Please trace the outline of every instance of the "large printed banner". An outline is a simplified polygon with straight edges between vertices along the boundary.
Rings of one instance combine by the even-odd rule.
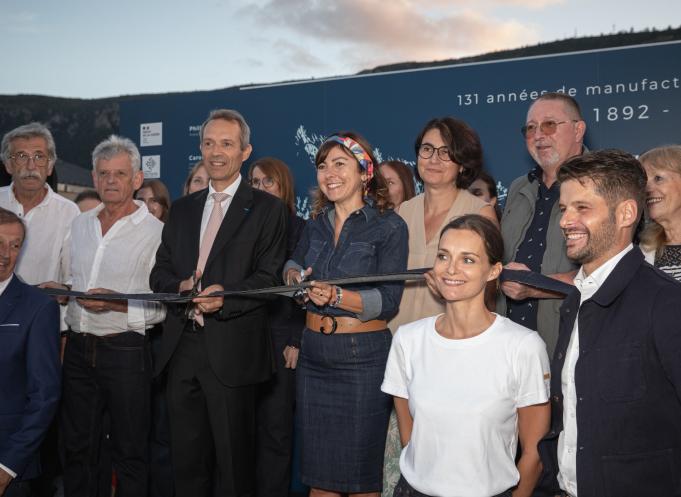
[[[415,165],[414,138],[431,117],[450,115],[463,119],[478,131],[484,147],[486,167],[499,182],[502,198],[510,181],[534,167],[520,132],[529,106],[543,91],[558,91],[570,94],[580,103],[587,125],[586,145],[591,149],[618,148],[637,154],[659,145],[681,142],[681,41],[601,50],[396,72],[153,97],[121,103],[121,133],[135,140],[140,147],[145,174],[149,177],[160,177],[168,186],[174,198],[179,196],[188,171],[200,157],[198,132],[210,109],[227,107],[239,110],[250,124],[254,151],[250,160],[265,156],[275,156],[285,161],[295,173],[299,215],[309,214],[308,191],[316,183],[312,159],[324,137],[338,130],[355,130],[364,135],[374,146],[378,160],[398,159]]]

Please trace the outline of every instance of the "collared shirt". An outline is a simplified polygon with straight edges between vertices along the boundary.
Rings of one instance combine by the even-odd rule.
[[[528,174],[529,181],[537,181],[539,187],[536,199],[533,218],[523,240],[518,247],[514,258],[516,262],[525,264],[532,271],[541,273],[543,256],[546,249],[546,241],[551,211],[560,194],[558,182],[554,182],[551,187],[547,187],[542,180],[543,170],[538,166]],[[508,298],[508,317],[517,323],[534,330],[538,329],[537,318],[537,311],[538,303],[537,299],[526,299],[522,301],[516,301]]]
[[[563,420],[563,431],[559,434],[558,447],[558,455],[559,469],[558,480],[561,488],[572,496],[577,496],[577,476],[576,472],[577,456],[577,396],[575,382],[575,369],[579,356],[579,341],[578,316],[577,314],[566,353],[564,365],[561,374],[562,393],[564,397]],[[621,259],[633,248],[633,244],[629,244],[626,248],[607,261],[589,275],[585,275],[583,265],[579,270],[574,280],[575,285],[580,293],[580,306],[594,295],[603,284]]]
[[[204,206],[202,217],[200,233],[200,240],[203,240],[203,236],[205,232],[215,201],[212,196],[213,193],[225,193],[229,195],[221,201],[223,220],[242,180],[240,174],[236,179],[236,180],[221,192],[217,192],[213,186],[211,180],[209,183],[208,192],[208,196]]]
[[[156,252],[161,240],[163,224],[150,213],[142,201],[134,201],[139,208],[131,214],[120,219],[103,235],[98,215],[104,208],[104,204],[80,215],[75,219],[72,226],[70,268],[72,289],[78,292],[100,287],[123,293],[150,293],[149,276],[154,265]],[[163,320],[165,316],[165,309],[160,303],[129,301],[127,314],[113,311],[97,313],[86,310],[72,298],[68,306],[66,321],[72,330],[100,336],[128,331],[134,331],[144,335],[146,329]]]
[[[299,269],[312,267],[312,273],[307,280],[325,280],[353,276],[402,272],[407,269],[408,241],[408,231],[405,221],[391,209],[381,213],[368,202],[363,207],[350,214],[343,224],[338,240],[334,240],[336,216],[334,208],[327,208],[313,220],[308,221],[293,256],[285,265],[284,275],[289,268]],[[325,306],[320,308],[310,301],[306,304],[308,310],[318,314],[358,317],[362,322],[374,319],[388,319],[397,313],[404,285],[403,281],[391,283],[355,285],[343,288],[359,292],[362,298],[363,313],[357,314],[335,307]]]
[[[41,203],[25,214],[22,204],[15,197],[12,183],[8,186],[0,188],[0,207],[10,210],[22,218],[26,226],[26,235],[16,267],[15,272],[26,284],[34,285],[48,281],[64,282],[67,276],[65,272],[67,264],[69,238],[72,221],[80,212],[76,204],[56,193],[46,184],[47,194]]]
[[[5,280],[0,282],[0,298],[4,293],[4,292],[11,281],[13,276],[14,276],[14,272],[10,277]]]

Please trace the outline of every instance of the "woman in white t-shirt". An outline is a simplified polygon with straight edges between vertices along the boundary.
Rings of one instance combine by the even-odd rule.
[[[549,428],[549,363],[545,344],[537,333],[487,310],[484,300],[485,285],[498,277],[502,269],[503,244],[498,228],[488,220],[478,215],[466,215],[449,223],[442,231],[434,267],[428,278],[430,288],[440,294],[446,303],[445,313],[401,326],[394,336],[382,386],[383,391],[394,396],[403,448],[400,459],[401,478],[394,492],[395,497],[429,496],[450,497],[530,496],[541,472],[537,443]],[[515,460],[518,440],[522,453],[516,465]]]

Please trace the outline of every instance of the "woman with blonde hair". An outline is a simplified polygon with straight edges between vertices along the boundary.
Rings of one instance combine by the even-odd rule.
[[[671,145],[653,149],[641,155],[639,159],[646,171],[648,178],[646,208],[648,221],[640,237],[640,245],[648,261],[681,282],[681,145]]]

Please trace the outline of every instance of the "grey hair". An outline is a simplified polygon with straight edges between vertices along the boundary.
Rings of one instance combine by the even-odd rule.
[[[202,143],[204,130],[207,124],[211,121],[220,119],[239,123],[240,128],[240,138],[241,150],[244,150],[250,143],[250,128],[243,116],[238,111],[230,109],[216,109],[211,111],[208,117],[201,126],[200,131],[200,140]]]
[[[0,157],[5,164],[8,164],[10,153],[10,145],[13,140],[18,139],[26,139],[38,137],[43,138],[47,145],[47,151],[50,161],[50,165],[54,165],[57,159],[55,142],[49,129],[44,124],[37,122],[32,122],[28,124],[20,126],[8,132],[3,136],[0,148]]]
[[[106,139],[98,144],[92,152],[92,164],[94,169],[96,169],[97,163],[100,159],[109,160],[120,153],[125,153],[129,156],[132,167],[133,173],[140,171],[141,167],[141,157],[138,149],[132,140],[124,137],[112,134]]]

